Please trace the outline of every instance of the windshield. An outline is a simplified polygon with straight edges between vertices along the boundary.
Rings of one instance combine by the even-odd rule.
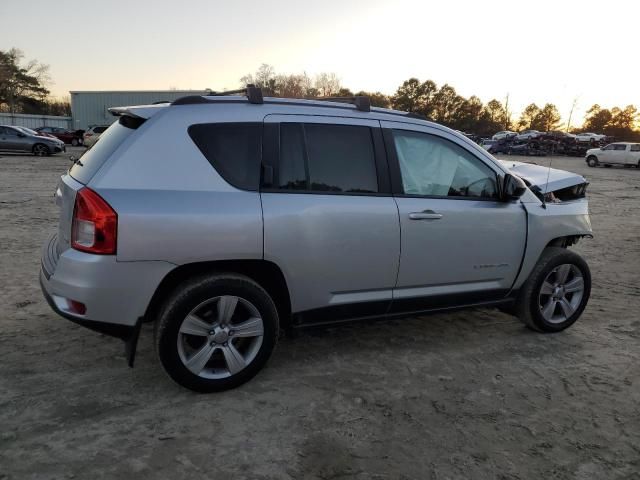
[[[142,122],[136,122],[122,121],[126,117],[121,117],[120,121],[114,123],[104,131],[94,145],[86,150],[74,163],[68,173],[75,179],[83,184],[87,184],[93,176],[105,162],[108,157],[112,155],[115,151],[135,130]]]
[[[36,135],[37,137],[38,133],[37,132],[31,129],[24,127],[18,126],[14,128],[16,128],[24,133],[31,135]]]

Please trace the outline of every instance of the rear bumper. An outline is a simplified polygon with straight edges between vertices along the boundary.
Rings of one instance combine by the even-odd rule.
[[[58,256],[56,252],[57,242],[54,234],[43,244],[40,280],[45,297],[54,310],[64,317],[93,329],[107,333],[108,329],[120,338],[119,332],[126,332],[126,327],[135,327],[139,318],[143,317],[153,294],[165,275],[174,268],[173,264],[160,261],[118,262],[114,256],[95,255],[68,249]],[[72,310],[69,300],[80,302],[86,306],[86,312],[81,315]]]
[[[169,263],[156,261],[134,262],[117,262],[115,257],[89,254],[69,249],[58,256],[57,251],[57,236],[52,234],[42,247],[40,283],[44,297],[54,312],[75,323],[101,333],[121,339],[125,342],[125,353],[129,366],[133,366],[137,342],[144,314],[152,296],[162,279],[175,266]],[[85,314],[79,314],[71,309],[70,300],[83,303],[86,308]]]

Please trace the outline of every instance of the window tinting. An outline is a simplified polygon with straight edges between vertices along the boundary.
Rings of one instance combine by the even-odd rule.
[[[614,150],[618,151],[622,151],[626,150],[626,145],[622,144],[615,144],[614,146]]]
[[[307,178],[307,167],[303,129],[302,124],[288,123],[283,123],[280,128],[280,146],[279,179],[278,185],[281,189],[304,190],[309,189]]]
[[[95,133],[102,133],[109,127],[96,127],[93,129]]]
[[[227,182],[238,188],[253,190],[258,190],[260,174],[262,125],[258,123],[217,123],[215,124],[199,124],[190,126],[188,132],[191,138],[209,162]]]
[[[631,146],[630,151],[640,151],[640,144],[634,144],[632,145]]]
[[[361,126],[314,124],[291,124],[283,123],[281,126],[279,180],[278,185],[283,189],[307,190],[321,192],[368,193],[376,193],[378,189],[373,143],[370,128]]]
[[[403,186],[405,194],[431,196],[456,197],[497,198],[496,173],[480,160],[459,146],[445,139],[432,135],[417,132],[394,130],[393,134],[400,167]]]

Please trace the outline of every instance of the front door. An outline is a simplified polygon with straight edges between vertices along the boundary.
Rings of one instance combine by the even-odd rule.
[[[519,202],[503,202],[498,199],[498,176],[502,171],[481,152],[477,152],[453,135],[438,129],[391,122],[382,122],[386,146],[390,154],[390,165],[393,188],[400,216],[401,234],[401,260],[392,311],[414,311],[451,305],[489,301],[504,297],[514,282],[524,254],[527,227],[525,211]]]
[[[280,266],[290,291],[294,318],[303,323],[313,323],[350,317],[365,317],[385,314],[390,304],[398,270],[400,239],[397,208],[389,188],[382,137],[378,121],[333,117],[289,115],[270,115],[265,118],[263,154],[265,169],[261,191],[264,223],[264,258]]]

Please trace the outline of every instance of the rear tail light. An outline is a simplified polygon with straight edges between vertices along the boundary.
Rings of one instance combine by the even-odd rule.
[[[72,225],[71,245],[73,249],[96,254],[115,254],[117,242],[117,214],[109,204],[91,189],[85,187],[77,192],[76,197]]]

